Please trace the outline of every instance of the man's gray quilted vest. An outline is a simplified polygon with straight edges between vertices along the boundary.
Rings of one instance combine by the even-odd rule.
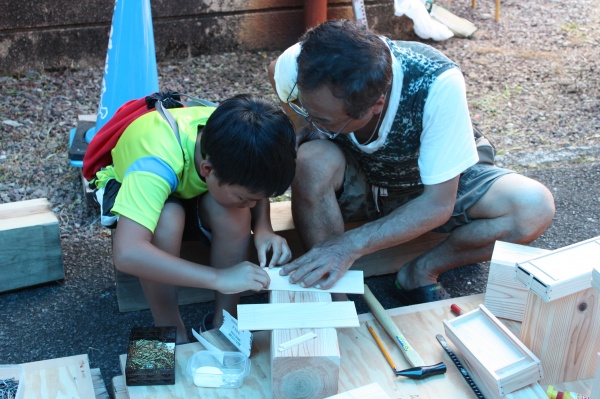
[[[377,186],[387,188],[405,188],[409,189],[422,184],[419,175],[418,163],[420,140],[425,102],[432,84],[439,75],[446,70],[459,67],[438,51],[429,46],[416,42],[403,42],[386,40],[392,53],[400,62],[404,75],[399,106],[391,129],[383,146],[372,154],[368,154],[361,151],[355,146],[348,135],[340,135],[334,140],[351,151],[360,163],[370,183]]]

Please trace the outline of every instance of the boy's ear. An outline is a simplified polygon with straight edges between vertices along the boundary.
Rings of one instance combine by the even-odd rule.
[[[212,172],[213,168],[211,162],[208,160],[202,160],[200,164],[200,172],[199,170],[200,175],[204,178],[208,177],[211,172]]]

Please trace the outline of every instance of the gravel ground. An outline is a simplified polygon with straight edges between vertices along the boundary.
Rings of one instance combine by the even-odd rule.
[[[551,228],[531,245],[548,249],[559,248],[600,234],[600,73],[597,62],[600,58],[600,11],[595,0],[534,0],[526,2],[502,1],[501,19],[498,24],[489,16],[493,9],[491,2],[481,3],[473,11],[466,2],[446,3],[453,12],[474,22],[479,28],[473,39],[451,39],[434,45],[460,64],[465,74],[473,120],[499,149],[499,163],[539,180],[551,189],[556,199],[557,215]],[[0,76],[0,203],[4,203],[44,197],[50,201],[59,221],[65,273],[65,280],[0,295],[0,363],[18,363],[88,353],[93,367],[100,367],[108,386],[112,377],[119,374],[118,355],[125,352],[128,333],[131,326],[151,324],[149,311],[118,313],[108,232],[99,226],[96,208],[85,203],[78,170],[70,165],[67,157],[69,132],[75,125],[78,115],[96,113],[103,66],[93,68],[54,71],[32,70],[22,76]],[[241,52],[206,56],[180,61],[159,62],[160,89],[173,89],[194,94],[218,102],[242,91],[274,99],[263,70],[277,54],[272,52]],[[488,264],[477,264],[444,274],[440,279],[454,297],[483,292],[487,278]],[[400,305],[394,297],[390,275],[368,280],[386,309]],[[196,327],[210,304],[182,306],[183,319],[189,327]],[[356,297],[359,312],[367,311],[364,304]],[[246,301],[262,301],[264,296],[252,296]]]

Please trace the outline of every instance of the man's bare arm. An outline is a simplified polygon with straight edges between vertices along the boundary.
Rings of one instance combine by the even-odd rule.
[[[324,289],[330,288],[352,265],[356,260],[365,255],[409,241],[445,223],[452,214],[458,185],[459,175],[455,178],[441,184],[426,186],[423,194],[397,209],[387,216],[329,239],[316,245],[304,255],[283,267],[282,274],[287,274],[294,272],[290,278],[291,282],[300,284],[306,287],[316,285]]]

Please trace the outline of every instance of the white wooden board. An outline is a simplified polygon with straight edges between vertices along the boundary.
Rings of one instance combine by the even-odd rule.
[[[254,304],[237,305],[238,315],[238,330],[266,330],[289,329],[341,327],[355,327],[359,325],[355,304],[351,300],[341,302],[288,303]]]
[[[336,293],[359,294],[364,294],[364,275],[362,270],[349,270],[338,280],[334,286],[329,289],[321,289],[313,287],[304,288],[297,284],[289,283],[289,276],[283,276],[279,275],[280,268],[275,268],[271,269],[265,269],[269,275],[271,281],[268,290],[275,291],[297,291],[320,292]]]

